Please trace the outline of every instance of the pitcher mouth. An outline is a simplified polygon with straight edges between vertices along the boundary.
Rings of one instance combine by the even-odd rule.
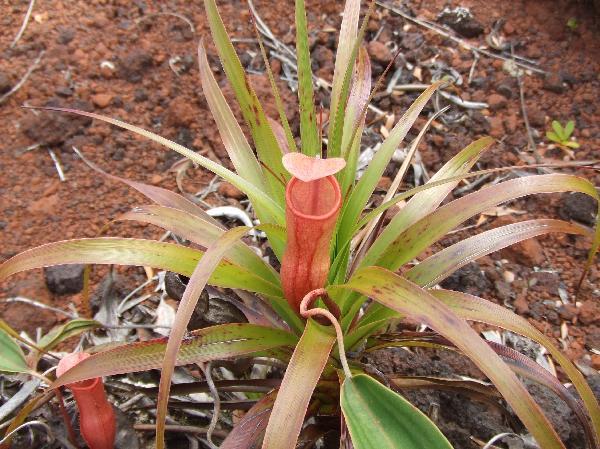
[[[306,219],[318,221],[327,220],[337,213],[341,205],[341,192],[339,184],[333,175],[331,175],[317,180],[306,182],[294,177],[289,181],[286,190],[286,205],[290,210],[294,216],[300,217]],[[312,194],[324,193],[330,196],[330,203],[326,203],[323,208],[324,213],[311,213],[299,207],[298,203],[301,201],[311,207],[311,205],[307,198],[295,198],[294,195],[299,183],[304,184],[310,189],[310,185],[313,184],[313,188],[318,187],[314,184],[319,184],[325,181],[328,183],[327,188],[330,192],[322,192],[316,191]],[[317,195],[315,199],[320,199]]]

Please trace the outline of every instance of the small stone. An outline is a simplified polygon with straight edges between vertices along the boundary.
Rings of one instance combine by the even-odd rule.
[[[377,185],[377,188],[385,192],[387,192],[391,186],[392,182],[391,178],[385,176],[381,178],[380,179]]]
[[[150,182],[152,185],[156,185],[160,184],[161,181],[162,183],[163,178],[162,176],[158,174],[154,174],[151,178]]]
[[[490,126],[490,136],[494,137],[495,138],[499,138],[503,137],[505,133],[504,130],[503,121],[501,117],[489,117],[488,119]]]
[[[104,108],[110,105],[111,102],[113,98],[114,97],[110,94],[104,94],[100,93],[102,94],[96,94],[91,97],[93,104],[100,108]]]
[[[562,195],[559,206],[558,213],[560,217],[566,220],[574,220],[590,226],[593,226],[595,222],[595,215],[597,211],[596,201],[588,195],[578,192],[573,193],[567,193]]]
[[[227,198],[231,198],[239,200],[245,198],[245,194],[240,190],[238,188],[227,182],[222,182],[219,186],[217,190],[219,194]]]
[[[138,48],[131,51],[122,58],[120,58],[118,66],[118,73],[120,77],[132,83],[137,83],[141,81],[144,76],[148,73],[149,69],[153,64],[153,58],[146,52]]]
[[[7,92],[11,89],[12,85],[10,78],[5,73],[1,72],[0,73],[0,94],[6,93]]]
[[[393,56],[389,48],[384,44],[378,41],[370,41],[367,46],[367,50],[369,54],[373,60],[382,63],[388,63],[392,60]]]
[[[468,8],[461,7],[457,7],[452,10],[446,8],[438,15],[437,20],[442,23],[448,26],[461,35],[468,38],[473,38],[478,36],[483,33],[484,29],[482,25],[476,20],[471,12]]]
[[[535,107],[528,107],[527,114],[530,121],[531,125],[537,127],[541,127],[545,126],[545,112],[541,108]]]
[[[563,93],[565,91],[565,87],[564,82],[561,75],[557,73],[550,73],[545,77],[543,87],[546,90],[559,94]]]
[[[524,295],[519,295],[515,300],[513,304],[516,313],[522,316],[528,314],[529,312],[529,305]]]
[[[506,98],[502,95],[494,93],[487,97],[487,102],[491,110],[495,111],[505,107],[507,103],[507,102]]]
[[[165,125],[169,127],[185,127],[190,125],[197,119],[197,112],[187,98],[180,96],[171,101],[165,114]]]
[[[74,38],[76,33],[74,29],[63,26],[60,26],[56,29],[58,30],[57,43],[61,45],[66,45],[71,42]]]
[[[594,324],[600,324],[600,304],[593,300],[588,300],[583,303],[579,310],[579,321],[585,325]]]
[[[514,27],[510,22],[506,22],[503,27],[503,30],[505,34],[510,35],[514,33],[515,32],[515,28]]]
[[[44,275],[47,288],[53,293],[58,295],[75,294],[80,292],[83,288],[83,278],[85,265],[79,264],[71,264],[69,265],[58,265],[44,268]]]
[[[494,281],[494,286],[496,294],[499,300],[505,302],[512,298],[513,294],[510,284],[500,280]]]
[[[66,86],[62,86],[55,89],[55,92],[58,96],[66,98],[72,96],[73,94],[73,90],[70,88]]]
[[[134,101],[137,102],[142,102],[148,100],[148,95],[146,90],[142,88],[136,88],[134,92]]]
[[[566,321],[571,321],[578,315],[579,311],[579,310],[575,305],[571,304],[562,304],[557,310],[558,313],[561,318]]]
[[[504,271],[503,273],[503,277],[504,281],[510,284],[510,283],[514,282],[515,278],[515,276],[514,272],[508,271]]]
[[[498,93],[502,95],[506,98],[508,99],[512,98],[513,93],[513,89],[510,85],[506,84],[500,84],[496,89]]]

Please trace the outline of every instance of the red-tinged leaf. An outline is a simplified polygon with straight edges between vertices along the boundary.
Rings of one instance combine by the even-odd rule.
[[[501,203],[531,194],[573,191],[584,193],[596,199],[600,198],[594,186],[589,181],[575,176],[562,174],[548,174],[522,177],[501,183],[468,195],[453,201],[422,218],[399,235],[385,250],[377,260],[376,264],[390,269],[395,270],[419,254],[464,221],[480,213]]]
[[[319,325],[313,320],[309,318],[304,332],[295,350],[287,368],[272,411],[266,431],[262,449],[294,449],[302,426],[311,396],[328,359],[336,339],[334,333]]]
[[[179,245],[150,240],[117,238],[102,238],[80,239],[50,243],[28,250],[13,257],[0,265],[0,280],[16,273],[42,267],[63,264],[106,264],[147,266],[175,272],[189,277],[203,255],[202,251]],[[244,268],[227,261],[222,261],[209,280],[211,285],[229,288],[238,288],[276,297],[282,296],[280,288]]]
[[[345,167],[346,163],[344,159],[340,158],[330,158],[324,159],[313,157],[300,153],[289,153],[283,156],[283,164],[287,171],[300,180],[306,182],[314,181],[337,173]]]
[[[162,363],[156,417],[156,433],[157,449],[164,447],[164,437],[169,396],[173,372],[176,366],[178,353],[182,345],[187,328],[200,296],[211,276],[229,249],[233,247],[250,228],[246,227],[237,227],[226,232],[207,248],[206,252],[195,268],[186,287],[178,307],[171,331],[169,335],[164,358]]]
[[[224,229],[223,225],[212,217],[201,208],[186,198],[170,190],[134,181],[111,174],[105,171],[95,164],[84,157],[82,153],[74,148],[75,151],[85,164],[97,172],[110,179],[126,184],[159,205],[180,210],[197,217],[218,227]]]
[[[51,110],[55,111],[71,113],[88,117],[99,120],[130,131],[162,145],[181,154],[217,175],[220,176],[244,192],[252,202],[254,207],[262,222],[271,222],[279,224],[283,224],[283,210],[279,204],[283,204],[283,200],[279,203],[264,192],[258,187],[219,164],[177,143],[144,129],[119,120],[97,114],[74,109],[50,107],[44,107],[39,109]],[[281,164],[279,149],[277,163],[282,167],[280,171],[286,173]],[[276,181],[283,192],[283,187],[280,180]]]
[[[406,278],[423,287],[431,287],[437,284],[457,270],[474,260],[501,249],[527,239],[553,232],[592,236],[592,232],[583,226],[559,220],[547,219],[538,219],[515,223],[489,230],[461,241],[431,256],[412,268],[405,274]]]
[[[130,211],[119,216],[116,220],[131,220],[149,223],[170,231],[205,248],[215,242],[225,231],[209,223],[180,210],[156,205],[136,206]],[[279,276],[275,270],[269,265],[254,251],[244,243],[239,241],[227,252],[225,259],[249,270],[276,286],[280,285]]]
[[[590,426],[590,422],[580,401],[575,398],[559,380],[548,371],[537,363],[514,349],[505,346],[494,342],[488,341],[488,343],[497,354],[501,356],[510,367],[518,374],[546,387],[551,390],[568,405],[578,418],[584,429],[586,437],[588,443],[588,447],[593,447],[595,440],[595,435]]]
[[[493,383],[540,445],[546,449],[565,449],[559,437],[541,410],[512,371],[463,319],[454,314],[452,310],[423,289],[388,270],[377,267],[359,269],[346,285],[335,286],[330,288],[349,288],[371,298],[387,307],[427,325],[451,341],[481,369]]]
[[[336,115],[338,108],[338,103],[345,100],[342,96],[343,90],[344,78],[349,65],[355,63],[352,59],[352,54],[353,46],[357,38],[361,1],[359,0],[347,0],[344,7],[343,16],[340,30],[336,55],[331,94],[330,109],[330,123],[336,123]],[[333,132],[333,127],[331,127],[329,132]]]
[[[377,238],[361,262],[361,266],[371,266],[389,246],[398,235],[419,220],[436,209],[459,182],[459,178],[451,182],[415,194],[407,203],[394,217]],[[495,141],[489,137],[483,137],[467,146],[449,161],[431,178],[427,184],[431,185],[441,180],[468,173],[481,156]]]
[[[338,177],[344,197],[349,191],[350,187],[354,184],[356,176],[356,170],[360,149],[360,144],[366,116],[363,112],[367,105],[371,88],[371,65],[368,53],[362,46],[359,51],[356,65],[345,111],[344,123],[341,147],[341,156],[346,160],[347,164],[345,168]],[[353,3],[355,0],[350,0],[346,3]]]
[[[506,329],[531,339],[545,347],[552,356],[560,365],[577,390],[585,405],[591,418],[595,433],[600,436],[600,407],[591,389],[580,372],[571,362],[554,344],[551,339],[532,326],[528,321],[506,308],[481,298],[459,292],[444,290],[431,290],[432,294],[438,299],[442,301],[458,315],[465,319],[481,322]]]
[[[222,142],[238,174],[256,186],[265,191],[264,175],[260,166],[238,123],[214,77],[207,58],[203,42],[198,46],[198,57],[201,81],[204,94],[210,110],[219,130]]]
[[[189,336],[185,338],[178,353],[177,365],[184,365],[225,359],[262,352],[276,348],[294,346],[298,340],[296,336],[288,332],[273,328],[241,323],[235,323],[215,326],[191,332]],[[159,369],[162,365],[168,338],[161,338],[142,342],[136,342],[115,347],[94,354],[58,378],[52,386],[54,388],[70,383],[97,377],[107,376],[155,369]]]
[[[219,449],[250,449],[254,448],[259,438],[266,428],[277,393],[277,389],[261,398],[244,416],[234,427],[221,445]]]
[[[418,97],[396,124],[373,158],[359,181],[353,190],[345,204],[339,226],[339,245],[342,246],[350,237],[355,225],[389,162],[394,152],[402,141],[418,117],[427,102],[437,89],[441,86],[442,82],[438,82],[433,84]]]

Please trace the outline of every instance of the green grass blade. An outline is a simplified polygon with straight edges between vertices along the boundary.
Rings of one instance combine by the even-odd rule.
[[[593,233],[585,227],[559,220],[549,219],[536,219],[511,224],[486,231],[461,241],[431,256],[412,268],[405,274],[406,278],[425,288],[434,286],[468,263],[493,252],[527,239],[553,232],[583,235],[592,237]]]
[[[320,377],[335,342],[335,335],[318,324],[313,320],[309,318],[304,332],[297,345],[287,368],[274,405],[266,431],[262,449],[295,449],[297,441],[313,391]]]
[[[145,205],[136,207],[116,218],[116,220],[132,220],[152,224],[171,231],[175,234],[193,242],[205,248],[212,244],[225,233],[222,229],[180,210],[156,205]],[[240,241],[235,243],[227,253],[225,259],[230,261],[255,273],[266,281],[277,287],[281,286],[278,273],[254,251],[244,243]]]
[[[321,155],[321,143],[319,137],[319,131],[317,127],[314,100],[313,84],[306,15],[304,0],[295,0],[296,47],[298,68],[298,94],[300,117],[301,149],[302,153],[311,156]]]
[[[377,267],[370,267],[359,270],[346,285],[336,286],[340,288],[349,288],[367,296],[387,307],[427,325],[448,339],[473,361],[494,384],[539,444],[546,449],[565,449],[556,432],[526,389],[511,370],[462,318],[458,317],[455,313],[425,290],[388,270]]]
[[[278,203],[258,187],[219,164],[177,143],[151,132],[136,126],[108,117],[96,114],[78,110],[63,108],[45,107],[39,109],[44,109],[77,114],[100,120],[130,131],[147,138],[159,144],[179,153],[226,180],[244,192],[250,199],[255,209],[260,220],[266,223],[272,222],[278,224],[284,224],[284,212],[281,206],[282,202]],[[276,150],[279,152],[279,161],[281,164],[281,154],[277,146]],[[283,187],[280,180],[279,182],[283,190]]]
[[[569,139],[572,134],[574,130],[575,124],[573,120],[569,120],[571,121],[568,121],[564,128],[564,134],[566,139]]]
[[[343,245],[347,240],[351,238],[351,232],[361,213],[368,201],[383,173],[389,163],[394,152],[402,141],[414,123],[427,102],[442,83],[439,82],[432,85],[420,95],[401,118],[389,134],[372,160],[354,189],[346,203],[341,214],[341,219],[338,231],[340,235],[340,244]]]
[[[204,0],[205,9],[212,36],[220,58],[223,68],[235,94],[243,116],[250,130],[255,144],[259,159],[268,169],[265,174],[273,198],[280,207],[284,205],[284,183],[290,178],[287,172],[283,167],[281,160],[281,152],[276,139],[270,127],[263,109],[253,89],[250,85],[240,61],[230,40],[218,11],[215,0]]]
[[[417,408],[404,398],[367,375],[361,374],[344,380],[341,393],[341,406],[355,449],[422,449],[426,448],[445,449],[453,449],[449,442],[431,420]]]
[[[206,362],[213,360],[221,360],[263,351],[269,349],[296,345],[297,337],[285,331],[273,328],[249,324],[234,323],[215,326],[191,332],[189,337],[183,341],[177,357],[177,365]],[[97,377],[122,374],[160,368],[164,357],[167,341],[166,337],[142,342],[137,342],[123,345],[94,354],[62,375],[51,387],[55,388],[70,383]]]
[[[13,257],[0,265],[0,280],[19,272],[59,264],[109,264],[143,266],[149,266],[178,273],[189,277],[203,255],[201,251],[179,245],[150,240],[115,238],[108,237],[62,241],[44,245],[28,250]],[[280,288],[249,271],[228,261],[223,261],[211,276],[209,284],[227,288],[237,288],[277,297],[282,297]]]
[[[38,343],[39,347],[46,351],[50,351],[63,341],[73,336],[89,330],[96,329],[103,326],[97,321],[89,319],[74,319],[49,332],[40,339]]]
[[[560,365],[577,390],[585,405],[591,417],[593,426],[596,434],[600,436],[600,407],[593,392],[583,376],[567,357],[556,347],[551,339],[539,331],[526,320],[508,309],[484,299],[464,293],[446,290],[432,290],[431,294],[442,301],[463,319],[485,323],[511,331],[531,339],[545,347],[552,356]]]
[[[371,266],[400,233],[420,219],[437,208],[446,197],[455,187],[460,180],[456,180],[416,194],[410,200],[390,222],[375,241],[361,262],[361,266]],[[495,141],[489,137],[485,137],[473,142],[462,150],[442,167],[430,180],[427,184],[432,185],[441,180],[465,174],[470,170],[480,157]]]
[[[210,110],[219,130],[222,142],[233,164],[238,175],[264,191],[264,174],[234,115],[226,101],[209,65],[203,43],[201,42],[198,48],[198,56],[200,77],[205,97]]]
[[[376,261],[377,265],[394,270],[415,257],[451,230],[466,220],[486,210],[504,202],[530,194],[575,191],[587,194],[597,200],[599,196],[594,187],[589,181],[575,176],[563,174],[549,174],[523,177],[507,181],[470,194],[449,203],[418,221],[403,232],[393,241]],[[597,227],[596,236],[600,232]]]

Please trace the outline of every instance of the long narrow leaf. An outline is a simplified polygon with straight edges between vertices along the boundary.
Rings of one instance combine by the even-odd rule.
[[[361,262],[361,266],[368,266],[373,264],[381,254],[402,231],[437,208],[458,183],[458,180],[415,194],[385,228],[375,241]],[[483,137],[467,146],[449,161],[431,178],[428,184],[432,184],[443,179],[465,174],[470,170],[480,157],[495,141],[489,137]]]
[[[410,260],[458,225],[469,218],[503,202],[531,194],[575,191],[587,194],[596,199],[600,198],[593,185],[585,179],[570,175],[560,174],[549,174],[523,177],[504,182],[476,192],[453,201],[421,219],[404,231],[390,244],[382,255],[377,260],[375,264],[394,270]],[[600,231],[599,227],[596,232]]]
[[[220,446],[220,449],[252,449],[260,436],[266,428],[277,393],[277,389],[261,398],[244,416],[234,427]]]
[[[298,70],[298,95],[300,116],[301,149],[304,154],[311,156],[321,155],[321,143],[319,139],[319,133],[316,122],[311,64],[308,37],[308,33],[304,0],[295,0],[296,47]]]
[[[198,57],[200,77],[205,97],[210,110],[219,130],[222,142],[239,176],[265,191],[264,176],[261,168],[236,119],[215,79],[209,64],[204,46],[202,41],[198,48]]]
[[[200,251],[175,244],[139,239],[105,238],[91,238],[56,242],[33,248],[17,255],[0,265],[0,280],[19,272],[59,264],[108,264],[146,266],[172,271],[189,277],[204,254]],[[228,261],[223,261],[212,275],[209,284],[227,288],[237,288],[277,297],[281,296],[281,289],[252,273]]]
[[[276,399],[266,431],[262,449],[294,449],[301,429],[311,396],[328,359],[336,336],[309,318],[304,332],[296,348],[288,366]]]
[[[156,414],[156,439],[157,449],[161,449],[165,447],[164,437],[168,404],[172,376],[176,365],[178,353],[182,345],[187,328],[201,294],[213,273],[229,249],[233,247],[250,228],[246,227],[237,227],[226,232],[211,244],[202,258],[195,268],[190,278],[178,307],[172,328],[168,338],[164,359],[162,363]]]
[[[268,167],[265,174],[272,195],[277,205],[282,206],[284,202],[284,185],[281,180],[286,181],[290,178],[281,161],[281,152],[276,139],[270,127],[263,109],[253,89],[249,83],[241,63],[229,38],[217,8],[215,0],[205,0],[204,2],[207,19],[210,27],[212,36],[220,58],[223,68],[235,94],[243,116],[250,129],[260,161]]]
[[[591,389],[580,372],[572,363],[554,344],[550,338],[540,332],[527,321],[510,310],[485,299],[459,292],[444,290],[431,290],[432,295],[442,301],[458,315],[464,319],[476,321],[506,329],[531,339],[544,346],[560,365],[577,390],[585,405],[592,419],[592,423],[596,434],[600,436],[600,407]]]
[[[226,180],[244,192],[250,198],[261,221],[283,224],[284,220],[284,213],[280,205],[284,202],[278,202],[272,199],[258,187],[219,164],[177,143],[144,129],[119,120],[89,112],[65,108],[45,107],[43,109],[72,113],[100,120],[130,131],[147,138],[168,148],[179,153]],[[281,165],[281,155],[278,148],[275,149],[279,152],[279,161]],[[281,180],[278,183],[282,190]]]
[[[137,206],[131,210],[119,216],[116,220],[132,220],[152,224],[171,231],[175,234],[193,242],[205,248],[210,245],[224,233],[222,229],[180,210],[154,205]],[[280,285],[279,276],[275,270],[263,260],[260,256],[240,240],[227,253],[225,258],[253,272],[264,279],[276,285]]]
[[[541,446],[547,449],[565,449],[559,437],[538,406],[512,371],[463,319],[454,314],[449,308],[423,289],[388,270],[377,267],[369,267],[358,271],[346,285],[337,286],[341,288],[350,288],[379,302],[387,307],[427,325],[448,339],[472,360],[491,380]]]
[[[461,241],[431,256],[412,268],[405,274],[406,278],[425,288],[434,286],[463,266],[483,256],[524,240],[548,233],[555,232],[592,236],[592,232],[585,227],[559,220],[547,219],[538,219],[515,223],[489,230]]]
[[[241,323],[233,323],[209,327],[191,332],[189,337],[185,338],[178,353],[177,366],[231,358],[277,348],[296,345],[297,337],[288,332],[273,328]],[[122,374],[161,368],[167,342],[167,337],[143,342],[137,342],[123,345],[94,354],[60,376],[51,387],[54,388],[74,382],[99,377]]]
[[[372,160],[347,201],[341,215],[339,230],[340,237],[339,241],[342,246],[351,236],[350,234],[361,213],[368,201],[390,160],[394,152],[402,141],[418,117],[421,111],[434,92],[439,88],[442,83],[438,82],[433,84],[419,96],[390,132],[389,136],[385,140]]]
[[[348,0],[345,3],[335,59],[335,65],[332,85],[330,107],[330,123],[336,123],[336,118],[337,108],[342,92],[344,77],[348,67],[351,62],[352,50],[352,46],[356,39],[357,35],[361,1],[359,0]]]

